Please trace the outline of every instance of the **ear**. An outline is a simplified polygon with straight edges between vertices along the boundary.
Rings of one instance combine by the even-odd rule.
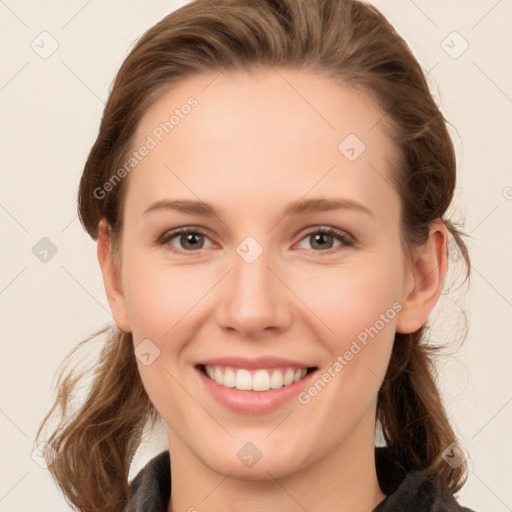
[[[101,219],[98,228],[97,255],[103,276],[103,280],[107,297],[114,321],[119,329],[124,332],[130,332],[130,324],[128,318],[126,305],[121,286],[120,275],[120,269],[117,269],[113,261],[112,252],[111,240],[108,223],[105,219]]]
[[[436,220],[430,226],[428,239],[424,245],[413,249],[412,259],[409,263],[405,283],[404,292],[401,303],[403,308],[397,317],[396,331],[402,333],[412,333],[421,328],[427,320],[429,315],[434,308],[442,291],[447,268],[447,241],[448,235],[446,226],[440,220]]]

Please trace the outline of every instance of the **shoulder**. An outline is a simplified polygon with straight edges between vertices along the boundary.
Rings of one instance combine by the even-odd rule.
[[[125,512],[166,512],[171,490],[170,457],[168,450],[162,452],[150,460],[139,472],[130,484],[129,491],[129,501]]]
[[[374,512],[404,512],[412,510],[416,512],[475,512],[474,510],[460,506],[452,492],[446,489],[442,489],[433,475],[423,471],[413,472],[408,472],[393,461],[385,448],[376,448],[376,468],[381,488],[387,496],[374,510]]]
[[[408,512],[412,510],[416,512],[477,512],[469,508],[462,507],[451,492],[441,489],[432,476],[424,472],[407,473],[390,458],[385,448],[376,448],[376,465],[379,482],[383,491],[387,496],[374,510],[374,512]],[[171,476],[169,451],[163,451],[148,462],[139,472],[130,484],[129,502],[125,512],[166,512],[171,492]]]

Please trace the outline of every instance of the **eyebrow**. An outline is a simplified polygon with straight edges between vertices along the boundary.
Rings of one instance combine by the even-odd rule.
[[[305,200],[303,199],[291,202],[281,211],[282,216],[313,213],[332,210],[343,209],[359,211],[367,214],[373,217],[373,212],[365,206],[355,201],[349,199],[333,198],[313,198]],[[188,214],[195,214],[210,217],[217,216],[213,207],[207,203],[201,201],[181,200],[170,200],[166,199],[157,201],[148,207],[144,212],[144,215],[154,211],[168,210],[172,210]]]

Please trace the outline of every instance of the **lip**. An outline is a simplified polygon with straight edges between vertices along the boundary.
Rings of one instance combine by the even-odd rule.
[[[225,357],[213,358],[197,362],[196,366],[202,365],[215,366],[225,366],[240,369],[248,369],[248,370],[273,368],[290,367],[295,369],[308,368],[314,367],[316,365],[303,363],[289,359],[265,356],[252,359],[241,357]]]
[[[248,359],[246,365],[238,366],[234,363],[235,358],[224,358],[222,359],[212,359],[205,363],[200,363],[194,367],[201,381],[210,395],[223,406],[237,413],[248,415],[255,415],[268,413],[274,411],[297,396],[303,389],[309,386],[313,376],[317,373],[316,368],[300,380],[288,386],[284,386],[278,389],[271,389],[267,391],[246,391],[225,387],[210,379],[202,370],[204,364],[251,369],[256,368],[270,368],[280,366],[287,366],[294,367],[290,362],[283,359],[274,359],[274,366],[265,366],[260,359],[250,361],[252,366],[247,366]],[[299,364],[295,362],[296,368],[314,368]],[[239,365],[241,364],[241,360],[237,359]],[[257,360],[257,365],[253,364]],[[215,361],[215,364],[210,363]]]

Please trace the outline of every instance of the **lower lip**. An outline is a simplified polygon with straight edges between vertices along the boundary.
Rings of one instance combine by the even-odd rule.
[[[293,384],[276,389],[271,389],[267,391],[245,391],[234,388],[229,388],[218,384],[205,375],[200,369],[196,369],[205,385],[208,390],[218,402],[236,412],[246,414],[262,414],[273,411],[277,409],[286,402],[296,397],[307,385],[316,371],[308,373],[304,378]]]

